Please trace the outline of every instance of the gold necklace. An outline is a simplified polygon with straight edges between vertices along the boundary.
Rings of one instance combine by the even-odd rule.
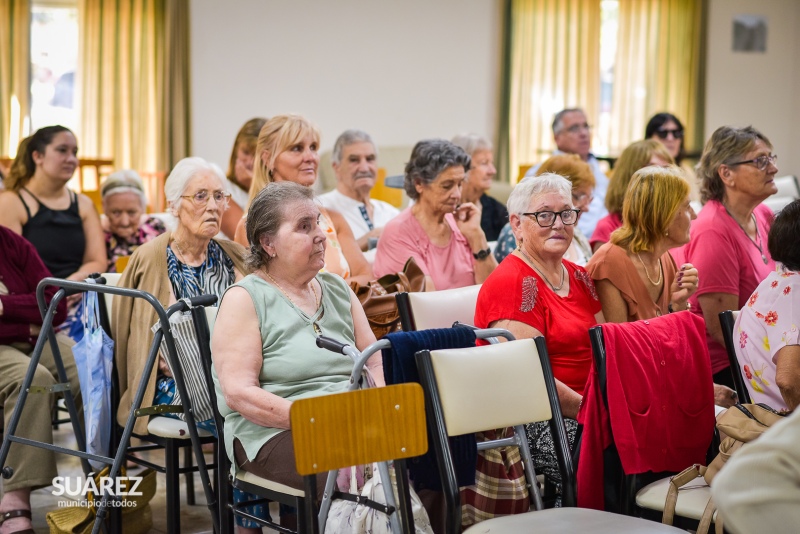
[[[661,263],[659,258],[659,272],[658,279],[654,282],[650,277],[647,268],[637,251],[636,255],[643,267],[647,278],[650,283],[655,286],[659,286],[661,284],[663,277],[663,270],[661,267]]]
[[[524,257],[528,262],[542,277],[550,286],[554,292],[556,292],[562,289],[564,285],[565,281],[565,269],[562,262],[561,267],[562,267],[561,274],[561,279],[560,283],[558,287],[554,286],[541,270],[539,270],[529,256],[528,256],[521,247],[518,250]]]
[[[262,271],[269,279],[286,297],[294,307],[301,309],[275,279],[266,271]],[[308,286],[310,286],[313,293],[316,306],[315,311],[319,309],[320,305],[320,299],[318,295],[314,286],[313,282],[309,282]],[[315,320],[312,323],[312,327],[317,335],[323,335],[320,327]]]
[[[188,265],[190,264],[185,260],[185,255],[182,250],[178,244],[177,240],[173,239],[172,244],[173,246],[180,256],[180,260],[183,264]],[[208,253],[204,252],[202,258],[201,265],[205,263],[207,254]]]

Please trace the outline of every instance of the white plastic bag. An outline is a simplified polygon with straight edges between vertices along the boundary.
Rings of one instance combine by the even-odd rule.
[[[332,502],[325,527],[325,534],[340,534],[344,533],[369,534],[392,534],[389,516],[368,506],[341,499],[337,499]],[[372,477],[367,480],[359,493],[357,485],[356,467],[352,467],[350,479],[350,493],[362,496],[379,503],[386,504],[384,485],[380,475],[377,464],[372,464]],[[413,488],[409,488],[410,492],[412,511],[416,534],[433,534],[430,520],[419,498]],[[394,467],[389,468],[396,503],[398,499]]]

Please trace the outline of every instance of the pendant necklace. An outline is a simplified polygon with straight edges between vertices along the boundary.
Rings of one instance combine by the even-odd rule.
[[[301,310],[291,298],[288,294],[274,278],[266,271],[262,271],[269,279],[286,297],[294,307]],[[312,280],[309,284],[313,292],[317,310],[320,306],[320,300]],[[322,331],[320,327],[315,320],[312,323],[312,327],[314,331],[318,336],[322,335]]]
[[[556,292],[562,289],[564,285],[565,281],[565,268],[562,262],[561,278],[560,283],[557,287],[553,285],[543,272],[539,270],[529,256],[525,252],[521,247],[518,250],[524,257],[527,261],[534,269],[547,283],[551,287],[554,292]]]
[[[736,223],[745,234],[750,242],[757,248],[761,256],[762,261],[765,265],[768,264],[768,259],[765,254],[763,250],[763,243],[761,239],[756,218],[755,218],[754,214],[750,214],[752,219],[756,230],[756,234],[757,240],[755,240],[747,233],[745,229],[733,216],[727,208],[723,204],[723,206],[728,214]]]

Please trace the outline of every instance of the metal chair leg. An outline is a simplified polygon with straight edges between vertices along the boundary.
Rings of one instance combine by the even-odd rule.
[[[186,496],[187,504],[191,506],[196,505],[194,486],[194,471],[189,471],[185,473],[186,482]],[[184,466],[187,470],[193,466],[192,452],[193,452],[191,447],[183,447],[184,455]]]
[[[167,439],[165,449],[166,491],[167,517],[167,532],[174,533],[180,532],[180,492],[179,459],[179,449],[173,440]]]

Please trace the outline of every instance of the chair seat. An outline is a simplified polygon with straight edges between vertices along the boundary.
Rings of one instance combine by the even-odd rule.
[[[184,421],[169,417],[158,416],[151,418],[148,424],[148,433],[164,438],[181,439],[189,439],[190,435],[188,430],[188,426]],[[214,436],[213,434],[203,429],[198,428],[198,436],[201,438]]]
[[[675,512],[676,516],[697,520],[701,518],[704,510],[711,496],[710,488],[702,477],[698,478],[679,489]],[[645,486],[636,494],[636,504],[641,508],[663,512],[669,487],[669,478],[665,478]]]
[[[239,470],[236,475],[236,480],[261,487],[276,492],[290,495],[303,498],[305,495],[304,491],[263,478],[246,471]]]
[[[467,529],[463,534],[482,534],[499,533],[508,534],[538,532],[591,532],[595,534],[658,533],[676,533],[685,531],[648,520],[630,517],[612,513],[582,508],[555,508],[495,518],[480,522]]]

